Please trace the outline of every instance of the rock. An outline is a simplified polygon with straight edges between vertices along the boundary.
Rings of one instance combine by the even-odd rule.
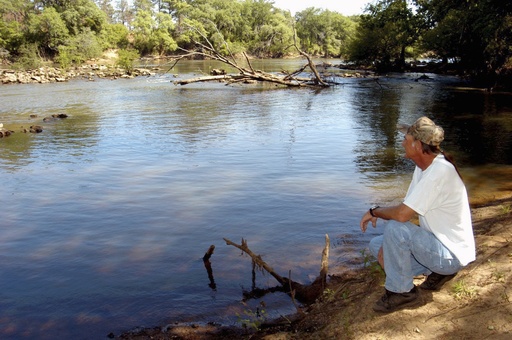
[[[30,126],[30,128],[29,132],[34,133],[39,133],[43,131],[43,130],[42,126],[34,125],[32,126]]]
[[[126,78],[130,79],[139,76],[151,76],[155,74],[148,69],[142,68],[135,68],[130,74],[125,70],[118,68],[109,67],[104,65],[82,65],[66,71],[58,68],[48,67],[42,67],[37,69],[24,71],[6,70],[0,70],[0,84],[13,84],[18,83],[22,84],[37,83],[43,84],[53,82],[65,82],[71,79],[80,77],[92,81],[98,78],[109,78],[111,79]],[[225,73],[224,69],[219,71]]]
[[[3,84],[13,83],[17,83],[18,81],[16,74],[12,73],[4,73],[4,74],[1,79]]]
[[[223,69],[212,69],[210,73],[212,75],[225,75],[226,73],[227,72]]]
[[[11,131],[6,129],[2,127],[0,127],[0,138],[7,137],[11,135],[15,131]]]

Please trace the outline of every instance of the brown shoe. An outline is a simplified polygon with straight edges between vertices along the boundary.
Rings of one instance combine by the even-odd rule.
[[[418,301],[419,294],[415,285],[409,292],[403,293],[396,293],[386,290],[385,294],[377,301],[373,307],[373,310],[377,312],[388,313],[401,309],[405,307],[415,305]]]
[[[455,277],[457,273],[449,275],[443,275],[436,273],[432,272],[426,279],[423,283],[419,285],[420,288],[426,290],[432,290],[436,291],[440,289],[443,285],[454,277]]]

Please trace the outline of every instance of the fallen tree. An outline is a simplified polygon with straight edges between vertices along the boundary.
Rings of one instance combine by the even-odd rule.
[[[192,27],[204,40],[205,44],[194,40],[197,50],[192,51],[183,49],[181,50],[187,53],[175,57],[169,71],[173,69],[180,60],[198,57],[219,61],[239,71],[239,74],[226,74],[202,76],[197,78],[178,80],[172,82],[177,85],[185,85],[198,82],[223,81],[229,84],[242,82],[246,83],[258,81],[261,82],[268,82],[290,87],[328,87],[336,84],[332,79],[328,79],[320,75],[309,55],[308,55],[298,47],[295,37],[293,47],[303,56],[307,59],[307,64],[295,71],[290,73],[282,72],[282,74],[276,74],[254,69],[247,54],[244,51],[242,54],[248,66],[241,66],[237,60],[231,52],[228,44],[224,40],[224,44],[230,56],[226,56],[219,52],[202,32]],[[309,77],[301,76],[308,67],[313,75]]]

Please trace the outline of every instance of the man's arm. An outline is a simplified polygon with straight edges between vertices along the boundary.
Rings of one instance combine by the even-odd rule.
[[[374,228],[376,227],[376,222],[378,218],[389,220],[395,220],[400,222],[404,222],[408,221],[414,217],[415,211],[406,205],[402,203],[396,206],[384,207],[380,207],[373,210],[373,217],[370,213],[370,211],[367,211],[360,221],[360,227],[363,233],[366,231],[369,222],[371,221]]]

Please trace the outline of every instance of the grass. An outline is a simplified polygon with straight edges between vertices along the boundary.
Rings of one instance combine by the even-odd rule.
[[[455,282],[452,287],[452,293],[454,294],[455,298],[460,300],[463,299],[471,299],[476,296],[476,289],[473,288],[468,286],[464,280],[460,280],[460,281]]]
[[[257,307],[255,311],[248,309],[244,310],[242,315],[237,313],[238,321],[242,326],[244,328],[252,328],[257,331],[259,330],[261,325],[267,318],[265,307],[265,304],[262,300],[259,307]]]
[[[501,207],[502,214],[506,215],[510,214],[511,210],[512,212],[512,206],[510,204],[507,204],[499,206]]]
[[[372,273],[380,275],[384,275],[385,274],[383,269],[378,262],[376,258],[365,249],[361,250],[361,252],[363,259],[363,266],[364,268],[368,268]]]

